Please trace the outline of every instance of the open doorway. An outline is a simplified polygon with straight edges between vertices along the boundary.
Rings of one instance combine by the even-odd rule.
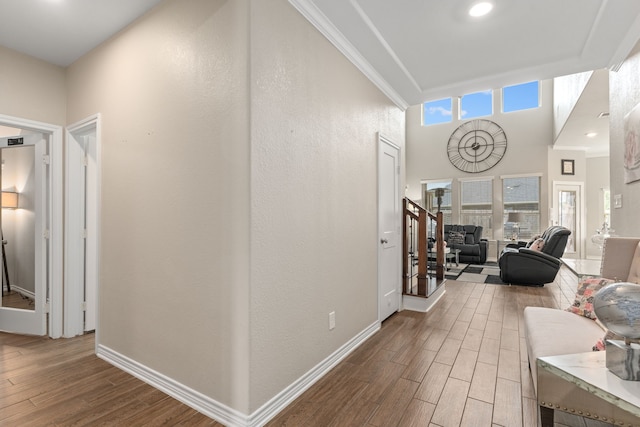
[[[100,150],[100,115],[94,115],[69,126],[66,133],[66,191],[65,258],[65,297],[64,336],[70,337],[96,330],[98,275],[99,210]]]
[[[3,236],[2,250],[0,254],[0,271],[3,295],[0,305],[0,331],[34,335],[48,335],[53,338],[60,338],[62,330],[62,127],[8,116],[0,115],[0,159],[2,163],[0,182],[2,193],[2,207],[0,214],[0,226]]]

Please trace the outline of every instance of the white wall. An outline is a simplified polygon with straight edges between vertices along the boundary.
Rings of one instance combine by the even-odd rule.
[[[625,185],[623,164],[624,150],[624,116],[640,102],[640,44],[638,44],[617,72],[610,73],[610,172],[610,179],[612,203],[611,215],[612,219],[611,224],[617,235],[624,236],[640,236],[640,223],[637,218],[640,210],[640,180]],[[616,209],[613,205],[613,197],[618,194],[622,196],[622,207]]]
[[[0,114],[58,125],[64,125],[66,121],[66,102],[65,69],[0,46],[0,62],[2,69],[0,76]]]
[[[404,115],[285,0],[256,1],[168,0],[111,40],[68,68],[69,123],[98,112],[102,113],[102,205],[99,343],[127,356],[244,414],[251,413],[377,320],[377,131],[381,131],[400,145],[404,146]],[[336,330],[328,331],[328,312],[336,311]]]
[[[554,120],[553,124],[554,130],[554,140],[558,137],[566,123],[571,113],[593,73],[592,70],[587,72],[579,73],[565,76],[561,76],[554,79],[553,91],[554,111]]]
[[[395,106],[285,0],[252,1],[251,21],[252,103],[251,198],[252,202],[251,289],[251,401],[253,410],[377,320],[377,132],[381,132],[404,148],[404,113]],[[328,313],[336,312],[336,329],[328,329]]]
[[[67,74],[70,124],[92,114],[102,113],[102,179],[99,311],[97,330],[99,343],[245,414],[249,411],[249,368],[250,180],[249,75],[247,71],[249,38],[248,1],[196,0],[170,0],[162,3],[134,24],[72,65]]]
[[[502,201],[500,177],[504,175],[529,174],[543,174],[541,181],[541,229],[548,223],[548,210],[547,153],[552,141],[552,81],[541,81],[541,100],[542,104],[540,108],[505,114],[501,113],[500,90],[494,90],[494,115],[484,118],[495,122],[501,126],[505,132],[508,140],[507,150],[502,160],[494,167],[485,172],[476,174],[461,172],[450,163],[447,156],[447,143],[453,131],[468,119],[458,120],[456,114],[452,123],[421,127],[421,105],[410,107],[407,111],[407,197],[417,201],[421,200],[421,181],[432,179],[454,179],[453,193],[457,195],[457,178],[484,177],[494,177],[494,200]],[[501,224],[502,216],[499,209],[494,209],[493,224]],[[459,205],[459,200],[454,197],[454,222],[458,221],[455,214]],[[494,227],[496,234],[493,238],[502,238],[502,227]],[[453,111],[457,111],[457,99],[454,99]],[[490,253],[496,253],[494,248]]]

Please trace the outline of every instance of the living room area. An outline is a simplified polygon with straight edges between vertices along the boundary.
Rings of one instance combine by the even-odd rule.
[[[487,241],[486,256],[481,261],[496,262],[501,251],[509,243],[519,240],[527,241],[542,234],[549,226],[563,225],[572,231],[562,258],[598,261],[602,248],[591,240],[605,222],[614,230],[617,226],[611,220],[610,194],[608,118],[593,115],[591,128],[600,127],[598,143],[586,136],[573,147],[564,143],[562,132],[555,134],[555,129],[571,129],[571,121],[565,126],[569,113],[564,118],[555,113],[567,102],[556,95],[564,93],[571,87],[608,93],[608,70],[590,72],[539,82],[539,102],[537,107],[505,113],[503,107],[502,90],[487,91],[481,95],[491,103],[489,115],[474,117],[460,113],[465,96],[451,98],[451,109],[444,113],[450,121],[431,125],[424,125],[428,105],[411,106],[407,111],[406,197],[432,211],[442,210],[445,224],[482,226],[482,239]],[[468,122],[477,126],[494,126],[501,130],[506,146],[495,165],[482,171],[462,170],[451,160],[451,152],[457,153],[456,133]],[[590,108],[608,113],[608,96],[596,106],[592,101]],[[572,165],[570,170],[562,168],[563,164]],[[578,111],[582,105],[572,105]],[[579,93],[572,99],[581,99]],[[441,192],[439,202],[436,192]]]

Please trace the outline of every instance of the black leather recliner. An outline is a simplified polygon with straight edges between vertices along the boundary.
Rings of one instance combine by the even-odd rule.
[[[561,226],[553,226],[544,231],[541,237],[544,241],[544,245],[541,251],[532,250],[527,247],[508,247],[503,250],[498,262],[500,269],[500,277],[503,282],[517,284],[542,286],[546,283],[553,282],[561,265],[560,258],[563,254],[571,231]]]
[[[487,251],[488,241],[482,238],[483,227],[472,225],[458,225],[444,224],[444,237],[447,242],[447,246],[453,249],[460,249],[459,261],[464,263],[479,264],[485,264],[487,257]],[[464,243],[452,243],[449,237],[449,233],[453,231],[464,233]]]

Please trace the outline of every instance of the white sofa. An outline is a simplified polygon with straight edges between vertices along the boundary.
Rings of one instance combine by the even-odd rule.
[[[605,332],[595,321],[564,310],[540,307],[526,307],[524,311],[524,326],[526,338],[529,364],[535,389],[537,394],[537,378],[536,359],[540,357],[587,352],[591,351],[596,342],[604,336]],[[604,243],[600,276],[606,278],[627,282],[636,250],[640,242],[640,238],[632,238],[610,237]]]

